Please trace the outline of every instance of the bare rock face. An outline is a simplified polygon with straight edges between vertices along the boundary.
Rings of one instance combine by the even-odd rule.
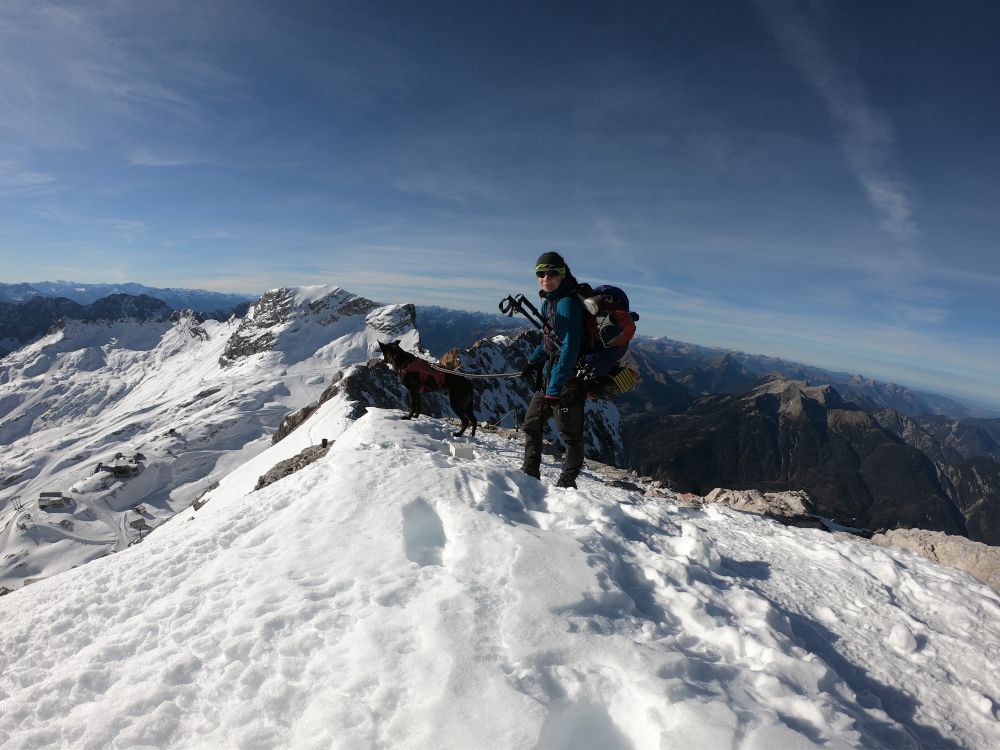
[[[304,468],[325,455],[329,449],[329,444],[325,446],[312,446],[308,447],[295,456],[280,462],[273,467],[264,475],[259,478],[255,490],[261,489]]]
[[[707,503],[722,503],[736,510],[784,518],[806,517],[812,511],[812,502],[807,493],[800,491],[763,492],[756,490],[738,490],[715,488],[703,500]]]
[[[949,535],[942,532],[917,529],[897,529],[873,535],[871,541],[882,546],[896,547],[920,554],[932,560],[966,572],[1000,592],[1000,548],[976,542],[960,536]]]
[[[317,401],[287,415],[272,437],[272,444],[277,443],[303,424],[324,403],[342,392],[353,405],[352,418],[358,418],[364,414],[369,406],[380,408],[397,408],[402,411],[408,408],[402,387],[397,376],[382,359],[374,359],[335,374]],[[451,411],[445,413],[446,403],[439,394],[428,394],[423,403],[423,413],[434,417],[449,416]]]
[[[368,313],[366,320],[367,325],[389,340],[403,335],[416,326],[416,310],[414,304],[405,304],[380,307],[374,303],[369,303],[367,310],[359,305],[363,302],[369,302],[360,298],[355,298],[354,305],[349,311],[342,314],[359,314],[363,312]]]
[[[814,503],[818,514],[853,528],[925,527],[957,534],[968,530],[961,510],[943,490],[934,463],[918,449],[903,442],[857,405],[844,401],[832,386],[775,378],[742,395],[715,395],[697,398],[672,411],[633,417],[624,425],[625,442],[639,471],[661,480],[678,491],[704,495],[714,487],[753,487],[765,493],[805,489]]]
[[[275,340],[275,333],[271,329],[287,321],[290,316],[294,294],[293,289],[281,288],[267,291],[250,309],[237,330],[229,340],[221,360],[223,364],[258,353],[270,350]]]
[[[374,331],[388,335],[412,329],[414,319],[413,306],[394,306],[382,307],[377,303],[333,286],[282,288],[268,290],[251,306],[228,342],[219,363],[225,366],[245,357],[277,349],[283,351],[294,361],[312,355],[315,350],[332,340],[337,324],[345,318],[356,317],[358,327],[370,326]]]

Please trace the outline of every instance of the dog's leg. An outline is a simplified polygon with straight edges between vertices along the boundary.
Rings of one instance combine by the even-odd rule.
[[[410,398],[410,413],[408,417],[414,419],[420,415],[421,403],[419,379],[415,375],[413,379],[417,382],[408,385]]]
[[[470,437],[474,438],[476,433],[477,423],[475,412],[475,402],[474,391],[469,400],[467,410],[467,416],[471,424],[472,429]]]
[[[409,413],[401,417],[402,420],[409,420],[415,417],[419,412],[420,403],[419,400],[419,383],[415,384],[410,374],[407,374],[402,381],[407,391],[408,395],[410,408]]]
[[[452,433],[454,437],[461,437],[470,424],[473,428],[472,433],[474,437],[476,425],[474,414],[472,409],[473,391],[470,383],[465,378],[455,378],[450,382],[446,381],[449,391],[449,401],[452,409],[461,422],[461,427],[458,432]]]

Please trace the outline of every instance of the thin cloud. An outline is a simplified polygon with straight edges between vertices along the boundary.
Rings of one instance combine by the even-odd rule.
[[[125,219],[110,220],[111,227],[121,238],[127,244],[133,244],[145,235],[147,227],[144,222]]]
[[[22,162],[16,161],[0,161],[0,196],[14,196],[35,195],[50,191],[56,186],[57,180],[53,175],[31,169]]]
[[[207,229],[193,235],[192,234],[192,239],[199,240],[225,240],[232,239],[236,236],[231,231],[219,229]]]
[[[422,171],[390,180],[392,187],[403,192],[425,196],[461,206],[465,206],[486,201],[494,200],[500,195],[500,191],[488,181],[480,178],[470,172],[442,168],[436,171]]]
[[[860,84],[834,60],[816,25],[800,9],[800,5],[782,0],[755,0],[756,5],[787,57],[817,91],[838,127],[838,136],[845,154],[869,201],[881,216],[883,228],[899,239],[911,239],[919,233],[913,218],[914,210],[911,189],[896,175],[892,164],[893,130],[890,122],[870,105]]]
[[[147,149],[140,149],[132,154],[128,160],[129,166],[136,167],[149,167],[166,168],[198,166],[206,163],[204,161],[188,157],[170,157],[155,153]]]
[[[184,33],[211,15],[194,5],[139,4],[116,7],[101,3],[55,3],[44,0],[12,0],[0,4],[0,107],[5,113],[0,131],[26,143],[46,146],[77,147],[106,132],[108,118],[124,117],[135,120],[167,115],[177,121],[197,124],[203,120],[202,103],[207,97],[238,97],[243,86],[234,74],[191,54]]]

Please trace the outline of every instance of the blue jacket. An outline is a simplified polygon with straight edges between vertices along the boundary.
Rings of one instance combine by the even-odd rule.
[[[567,380],[575,374],[577,363],[584,341],[584,308],[578,297],[573,293],[574,285],[565,281],[557,289],[546,295],[541,311],[545,319],[549,321],[562,343],[557,352],[548,336],[543,335],[543,343],[536,348],[529,359],[530,363],[537,365],[547,358],[548,360],[543,371],[546,396],[559,397]]]

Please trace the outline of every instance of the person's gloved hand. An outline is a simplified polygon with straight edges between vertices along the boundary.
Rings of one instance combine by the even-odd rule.
[[[585,398],[585,390],[580,382],[576,381],[571,381],[564,389],[562,394],[558,397],[545,396],[548,399],[552,399],[551,403],[554,407],[558,404],[559,411],[564,413]]]
[[[529,361],[521,371],[521,376],[529,379],[534,378],[537,372],[537,366]]]
[[[570,407],[570,403],[567,399],[565,394],[558,396],[554,396],[547,394],[545,396],[545,403],[554,410],[563,413],[567,413]]]

